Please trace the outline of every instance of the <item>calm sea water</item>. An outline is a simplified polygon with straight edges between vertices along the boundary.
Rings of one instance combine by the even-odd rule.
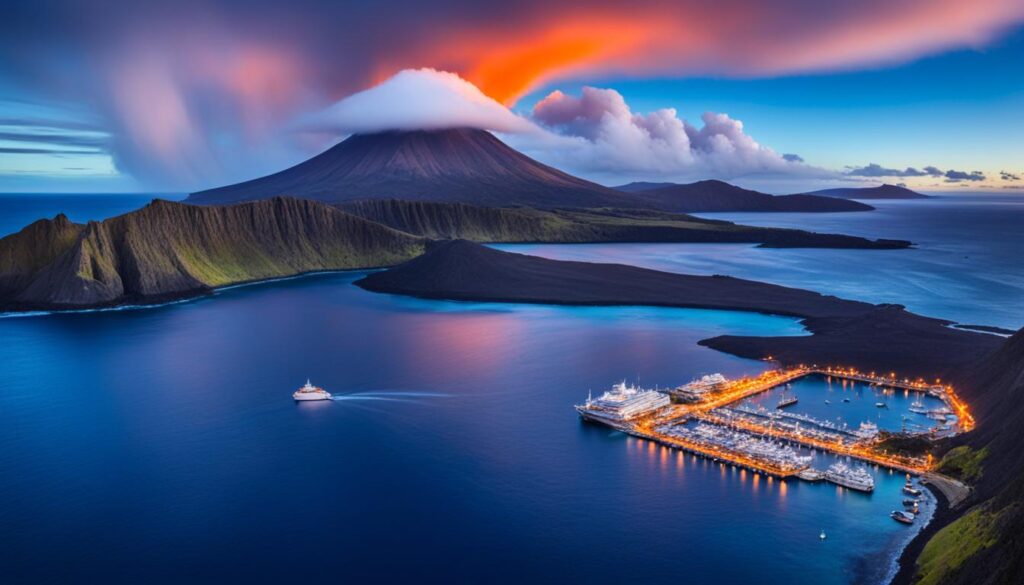
[[[786,227],[913,241],[917,247],[905,250],[854,250],[764,249],[742,244],[655,244],[503,245],[499,248],[559,259],[626,263],[670,271],[695,274],[723,274],[803,288],[876,303],[891,302],[903,304],[915,312],[967,324],[998,326],[1014,330],[1024,325],[1024,195],[944,195],[936,199],[869,202],[878,208],[875,212],[823,214],[793,213],[741,213],[701,215],[751,225]]]
[[[593,308],[439,302],[368,293],[352,285],[359,273],[339,273],[222,290],[215,297],[157,308],[0,318],[0,553],[3,582],[443,581],[460,582],[841,583],[879,582],[885,578],[893,556],[913,532],[887,516],[901,501],[902,476],[875,469],[876,493],[867,496],[827,485],[777,481],[662,448],[579,421],[571,406],[618,379],[638,380],[644,385],[674,385],[711,371],[733,376],[761,371],[762,365],[697,346],[696,340],[718,334],[802,335],[794,319],[729,312],[625,307]],[[808,380],[795,410],[831,417],[824,400],[844,390]],[[289,394],[308,377],[340,396],[337,401],[296,405]],[[848,421],[879,415],[861,401],[834,407]],[[909,398],[896,396],[880,425],[891,425]],[[102,217],[98,210],[79,209],[73,217]],[[819,452],[814,465],[825,468],[833,459]]]
[[[65,213],[72,221],[83,223],[92,220],[99,220],[129,212],[143,206],[156,197],[171,200],[182,200],[186,195],[176,194],[142,195],[130,194],[112,195],[108,194],[0,194],[0,237],[17,231],[34,221],[45,218],[51,219],[59,213]]]

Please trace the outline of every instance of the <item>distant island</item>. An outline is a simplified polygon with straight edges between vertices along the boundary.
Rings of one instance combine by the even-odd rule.
[[[670,211],[691,213],[702,212],[835,212],[868,211],[875,209],[863,203],[813,194],[802,194],[777,196],[741,188],[719,180],[705,180],[687,184],[659,183],[631,183],[616,188],[620,191],[631,194],[643,205]]]
[[[836,188],[813,191],[803,194],[811,196],[822,196],[847,199],[881,200],[886,199],[926,199],[931,197],[901,186],[888,184],[884,184],[876,187],[846,188]]]

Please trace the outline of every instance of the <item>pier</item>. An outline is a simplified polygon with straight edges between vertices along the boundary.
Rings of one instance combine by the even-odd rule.
[[[633,418],[610,422],[587,414],[586,407],[577,407],[585,418],[592,419],[634,436],[781,479],[795,476],[806,481],[819,481],[826,477],[822,472],[774,454],[726,442],[707,441],[682,427],[695,421],[723,429],[723,433],[740,433],[818,450],[915,475],[930,474],[932,467],[932,459],[904,457],[886,453],[879,448],[877,438],[844,428],[835,428],[809,417],[789,417],[751,412],[747,409],[727,407],[747,398],[810,375],[818,375],[887,387],[927,393],[943,401],[956,417],[960,432],[972,429],[975,424],[965,405],[955,394],[952,387],[934,383],[862,372],[849,368],[800,366],[795,368],[764,371],[758,376],[723,382],[684,404],[674,403]],[[686,387],[667,392],[674,396]]]

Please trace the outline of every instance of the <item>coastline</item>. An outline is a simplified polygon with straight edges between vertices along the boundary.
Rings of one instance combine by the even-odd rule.
[[[350,273],[367,273],[387,269],[379,266],[364,268],[320,270],[307,271],[285,276],[247,280],[216,287],[207,287],[179,293],[132,299],[126,299],[122,302],[94,306],[42,308],[30,308],[0,311],[0,319],[36,317],[41,316],[129,310],[149,309],[177,305],[215,296],[219,293],[233,289],[274,283],[322,275]]]
[[[916,561],[927,543],[936,533],[957,517],[956,509],[950,507],[950,503],[943,491],[936,486],[929,482],[921,482],[936,500],[936,509],[929,522],[911,539],[903,547],[897,559],[897,570],[887,582],[888,585],[911,585],[916,572]]]
[[[940,378],[981,358],[1003,341],[999,336],[950,328],[950,321],[913,314],[898,305],[874,305],[800,289],[723,276],[698,276],[664,272],[625,265],[552,260],[502,251],[458,240],[431,245],[425,254],[393,268],[367,276],[354,283],[366,290],[425,298],[468,301],[605,306],[635,305],[740,311],[801,318],[802,324],[813,335],[772,337],[724,335],[701,340],[699,344],[737,356],[757,360],[771,359],[785,365],[814,364],[853,367],[863,371],[896,372],[905,377]]]

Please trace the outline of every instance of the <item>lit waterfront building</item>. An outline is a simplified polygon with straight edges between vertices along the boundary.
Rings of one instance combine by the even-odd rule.
[[[583,417],[613,424],[627,421],[653,412],[670,404],[669,396],[654,390],[644,390],[634,386],[628,386],[624,381],[614,385],[612,389],[606,392],[596,399],[588,398],[585,404],[576,406],[577,410]]]

